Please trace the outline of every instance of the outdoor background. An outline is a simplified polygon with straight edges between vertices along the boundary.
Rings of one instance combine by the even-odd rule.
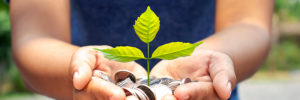
[[[239,84],[239,88],[240,98],[243,100],[300,100],[300,0],[276,0],[275,4],[273,20],[273,41],[272,49],[268,58],[264,65],[261,68],[253,77]],[[11,52],[10,33],[9,10],[8,5],[4,3],[4,0],[0,0],[0,99],[3,100],[41,100],[41,99],[45,100],[52,99],[32,93],[28,91],[22,82],[21,78],[13,62]]]

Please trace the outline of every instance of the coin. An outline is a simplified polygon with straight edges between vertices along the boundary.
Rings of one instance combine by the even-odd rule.
[[[141,89],[145,94],[147,96],[148,100],[156,100],[155,94],[154,93],[150,88],[149,86],[145,85],[139,85],[137,88]]]
[[[173,93],[171,89],[167,86],[162,84],[156,84],[151,86],[150,85],[151,89],[155,95],[156,100],[160,100],[164,97],[162,96],[168,95],[172,95]]]
[[[130,96],[133,95],[136,96],[134,95],[135,93],[134,89],[128,88],[122,88],[125,93],[126,96]]]
[[[147,76],[143,76],[145,77],[142,77],[136,80],[138,81],[135,83],[140,84],[147,84],[148,83],[148,79]],[[150,76],[150,82],[156,79],[155,78],[155,77]]]
[[[143,81],[147,80],[147,75],[146,77],[142,77],[138,78],[136,82],[137,84],[141,84]]]
[[[126,78],[125,80],[121,81],[116,84],[117,85],[121,87],[131,88],[135,88],[136,86],[136,84],[132,82],[130,78]]]
[[[114,83],[113,80],[108,76],[110,75],[105,74],[105,72],[98,70],[93,73],[94,75],[95,76],[96,76],[106,81],[108,81]]]
[[[180,81],[174,80],[176,81],[173,81],[166,85],[173,91],[171,92],[174,92],[176,88],[180,85],[181,85],[181,81]]]
[[[160,78],[161,82],[159,83],[162,84],[166,85],[173,81],[175,81],[171,78]]]
[[[155,79],[151,81],[150,82],[150,87],[151,85],[160,84],[162,80],[160,79]]]
[[[168,87],[171,88],[172,91],[174,92],[176,88],[180,85],[192,82],[193,81],[189,78],[185,78],[181,80],[176,80],[172,81],[167,84]]]
[[[141,77],[137,79],[135,77],[130,71],[126,70],[121,70],[117,72],[116,72],[114,77],[115,79],[115,84],[123,88],[124,92],[125,92],[126,96],[134,96],[138,98],[140,100],[161,100],[163,96],[170,94],[169,95],[175,94],[174,93],[175,89],[179,86],[184,84],[192,82],[197,82],[188,78],[184,78],[181,80],[175,80],[171,78],[165,78],[167,77],[162,78],[158,78],[151,76],[150,77],[150,86],[151,87],[147,86],[148,81],[147,76]],[[102,76],[105,77],[107,76]]]
[[[158,78],[156,79],[155,79],[151,81],[150,80],[150,85],[161,84],[167,85],[169,83],[175,80],[171,79],[172,78]]]
[[[134,73],[133,75],[130,71],[126,70],[121,70],[117,72],[116,72],[114,76],[116,83],[116,84],[121,81],[125,80],[126,78],[130,78],[130,79],[134,84],[136,81],[136,77],[135,79]]]
[[[135,92],[137,95],[139,99],[140,100],[149,100],[148,96],[146,95],[144,91],[138,88],[135,89],[136,92]]]
[[[123,88],[124,91],[126,96],[134,96],[138,98],[140,100],[152,100],[148,98],[150,97],[144,92],[145,91],[140,88]],[[153,100],[155,100],[154,98]]]
[[[189,78],[185,78],[181,80],[181,84],[184,84],[192,82],[193,81]]]

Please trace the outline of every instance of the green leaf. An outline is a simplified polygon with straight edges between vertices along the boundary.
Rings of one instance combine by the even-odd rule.
[[[107,59],[113,60],[121,62],[128,62],[140,59],[145,59],[143,54],[142,51],[135,47],[125,46],[119,46],[114,48],[108,49],[103,49],[93,48],[96,50],[102,52]]]
[[[135,25],[133,25],[135,31],[138,36],[141,40],[142,41],[146,43],[148,43],[152,41],[155,37],[160,27],[160,21],[158,16],[157,18],[157,15],[153,12],[149,6],[148,6],[146,11],[140,15],[141,16],[135,21]]]
[[[190,55],[198,45],[202,44],[202,42],[195,43],[195,44],[179,42],[170,42],[172,43],[165,44],[159,47],[153,52],[152,57],[153,58],[158,58],[162,59],[169,60],[175,59],[179,57],[190,56]]]

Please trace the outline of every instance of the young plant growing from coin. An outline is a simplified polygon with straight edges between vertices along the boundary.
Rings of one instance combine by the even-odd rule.
[[[191,54],[197,46],[201,44],[203,42],[193,43],[195,44],[179,42],[174,42],[168,43],[158,47],[154,52],[153,51],[151,58],[149,55],[149,46],[150,42],[154,39],[160,27],[160,21],[158,16],[153,12],[149,6],[148,6],[146,11],[140,15],[135,22],[135,25],[133,25],[135,31],[137,35],[140,39],[143,42],[147,44],[147,57],[144,57],[144,55],[141,50],[135,47],[127,46],[118,46],[114,48],[106,49],[101,49],[93,48],[96,50],[102,52],[107,59],[114,60],[120,62],[128,62],[136,60],[143,59],[147,60],[147,69],[148,87],[150,84],[150,80],[149,76],[150,72],[149,61],[152,59],[159,59],[170,60],[175,59],[179,57],[190,56]]]

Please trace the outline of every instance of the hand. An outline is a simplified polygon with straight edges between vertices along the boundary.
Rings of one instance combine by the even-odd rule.
[[[89,82],[86,87],[82,90],[80,90],[74,89],[74,93],[73,98],[75,100],[125,100],[138,100],[138,98],[132,96],[126,97],[125,94],[121,88],[117,86],[110,82],[104,80],[98,77],[94,76],[93,75],[91,79]],[[94,74],[98,72],[96,71],[94,71]]]
[[[193,52],[191,56],[178,58],[173,60],[164,60],[160,62],[152,69],[151,74],[152,76],[161,77],[170,77],[179,80],[187,77],[193,80],[197,80],[198,82],[189,83],[179,86],[176,90],[173,98],[177,98],[179,100],[185,100],[189,99],[196,100],[208,100],[227,99],[229,98],[232,90],[236,83],[236,78],[234,70],[233,63],[230,57],[224,53],[208,50],[202,49],[198,49]],[[173,97],[168,96],[169,99]]]
[[[74,88],[74,94],[73,99],[78,100],[96,100],[94,99],[103,100],[111,99],[116,100],[123,100],[126,98],[125,94],[121,88],[115,85],[96,76],[97,72],[102,71],[111,77],[115,72],[120,70],[121,69],[125,69],[130,71],[136,76],[146,76],[146,72],[143,67],[142,67],[138,64],[134,62],[123,63],[119,62],[113,61],[106,59],[102,53],[93,49],[93,48],[97,48],[101,49],[112,48],[108,46],[88,46],[86,47],[82,47],[80,48],[73,54],[69,70],[71,79],[72,79]],[[131,98],[133,97],[128,97]]]

